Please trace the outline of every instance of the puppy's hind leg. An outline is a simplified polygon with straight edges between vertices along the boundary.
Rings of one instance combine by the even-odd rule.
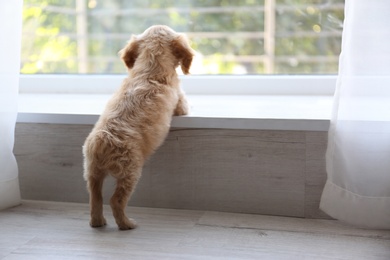
[[[136,224],[134,220],[127,217],[125,213],[125,209],[128,201],[136,186],[140,175],[141,169],[117,180],[116,188],[114,193],[111,198],[110,203],[114,217],[118,226],[119,230],[126,230],[135,228]]]
[[[100,227],[106,225],[106,221],[103,215],[103,201],[102,192],[103,182],[106,176],[105,173],[97,169],[92,169],[90,168],[86,177],[88,190],[90,197],[90,212],[91,218],[90,223],[91,227]]]

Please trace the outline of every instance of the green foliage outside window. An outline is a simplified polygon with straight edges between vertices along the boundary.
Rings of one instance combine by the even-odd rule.
[[[192,72],[200,74],[321,74],[336,73],[341,44],[341,35],[343,16],[343,0],[188,0],[164,0],[158,1],[136,0],[24,0],[21,73],[125,73],[125,68],[116,53],[124,46],[131,35],[141,33],[150,26],[156,24],[165,24],[180,32],[186,33],[190,39],[192,46],[198,53]]]

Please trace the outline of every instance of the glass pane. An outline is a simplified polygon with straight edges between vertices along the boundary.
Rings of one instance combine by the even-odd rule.
[[[175,30],[186,34],[197,53],[191,70],[192,74],[336,74],[338,69],[338,57],[341,46],[341,35],[343,18],[344,0],[163,0],[159,1],[143,0],[24,0],[22,57],[21,73],[89,73],[104,74],[127,73],[117,53],[126,43],[132,34],[142,33],[148,27],[155,24],[166,24]]]

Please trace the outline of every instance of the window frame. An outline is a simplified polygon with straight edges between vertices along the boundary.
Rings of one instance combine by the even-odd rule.
[[[189,95],[328,95],[333,95],[337,79],[337,75],[195,75],[183,76],[179,76],[183,90]],[[122,81],[127,75],[123,74],[99,75],[92,74],[88,75],[78,74],[20,74],[20,80],[19,93],[25,94],[112,94],[120,85]]]

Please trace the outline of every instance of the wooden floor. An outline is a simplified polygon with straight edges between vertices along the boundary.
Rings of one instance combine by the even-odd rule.
[[[138,228],[130,231],[119,231],[115,225],[109,207],[105,207],[105,213],[108,223],[106,227],[95,229],[88,226],[88,204],[29,201],[24,201],[22,206],[0,211],[0,259],[146,259],[314,259],[381,259],[390,260],[390,231],[363,230],[345,226],[334,220],[315,220],[266,216],[198,211],[144,208],[129,208],[128,211],[138,223]]]

